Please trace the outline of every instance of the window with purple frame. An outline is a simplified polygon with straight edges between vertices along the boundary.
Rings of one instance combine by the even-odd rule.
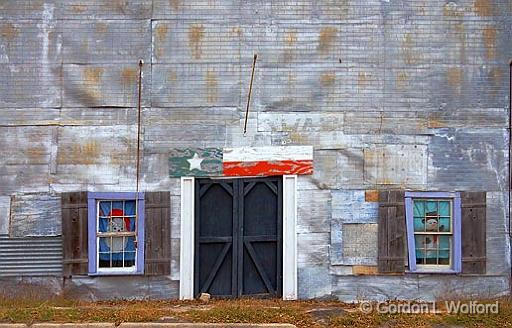
[[[456,273],[461,271],[461,205],[459,192],[406,192],[405,196],[407,229],[409,272]]]
[[[114,193],[101,193],[89,192],[88,199],[89,275],[112,274],[142,274],[144,266],[144,193],[128,193],[124,192]]]

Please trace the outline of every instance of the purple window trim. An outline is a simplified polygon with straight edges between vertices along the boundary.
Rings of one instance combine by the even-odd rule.
[[[88,192],[88,267],[89,275],[139,275],[144,274],[144,192],[135,193],[137,192]],[[97,225],[97,200],[137,200],[137,254],[136,273],[109,273],[97,272],[97,243],[96,239]]]
[[[409,272],[416,273],[438,273],[442,274],[449,273],[460,273],[462,268],[461,255],[461,204],[460,193],[456,192],[406,192],[405,195],[406,217],[406,224],[408,247],[408,252]],[[436,271],[430,272],[422,270],[418,270],[416,264],[413,213],[413,198],[445,198],[453,200],[453,259],[452,257],[453,263],[452,268],[448,269],[445,271]]]

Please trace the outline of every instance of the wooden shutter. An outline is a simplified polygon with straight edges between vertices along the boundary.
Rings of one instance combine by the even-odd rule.
[[[378,268],[380,273],[403,273],[405,270],[405,249],[406,245],[405,230],[406,225],[405,212],[405,195],[404,191],[381,191],[379,194],[379,207],[378,230]]]
[[[486,271],[486,192],[461,192],[461,201],[462,209],[461,213],[462,253],[462,273],[473,274],[484,274]]]
[[[170,275],[170,269],[170,192],[145,192],[145,216],[144,220],[145,238],[145,275]]]
[[[87,198],[87,192],[70,192],[61,194],[62,226],[63,248],[63,274],[66,278],[75,275],[84,275],[88,274],[88,221]]]

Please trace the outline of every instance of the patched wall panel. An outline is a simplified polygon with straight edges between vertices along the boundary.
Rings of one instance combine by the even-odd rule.
[[[39,64],[60,63],[62,59],[61,55],[62,39],[57,22],[48,20],[35,24],[34,21],[20,20],[11,19],[0,21],[0,64]]]
[[[195,22],[190,22],[183,20],[177,20],[173,21],[153,21],[153,63],[236,63],[240,61],[241,57],[241,38],[244,32],[241,26],[237,24]],[[251,54],[250,56],[245,59],[251,59]]]
[[[0,64],[0,74],[4,79],[0,86],[0,107],[59,107],[61,104],[61,66],[56,64],[50,64],[42,62],[35,64]]]
[[[98,21],[80,20],[61,21],[61,26],[63,42],[63,55],[64,63],[70,63],[74,64],[83,63],[121,63],[132,64],[135,68],[140,58],[149,66],[151,57],[151,28],[149,20],[104,20]],[[130,75],[125,72],[124,75]]]
[[[427,168],[427,147],[418,145],[388,145],[382,146],[378,145],[364,150],[364,172],[365,182],[369,184],[386,185],[416,186],[426,184]]]
[[[152,105],[158,107],[196,107],[215,106],[232,106],[236,107],[241,106],[241,70],[239,66],[228,64],[178,64],[174,65],[166,64],[153,65]],[[250,70],[247,70],[247,74],[250,74]]]
[[[63,65],[63,106],[68,107],[136,107],[138,102],[138,87],[139,71],[138,58],[131,64],[106,64],[84,65],[67,64]],[[150,102],[149,96],[150,94],[151,66],[145,65],[143,68],[142,82],[145,87],[142,88],[142,106],[149,106]]]
[[[57,12],[56,16],[60,19],[131,19],[135,20],[140,19],[146,19],[151,17],[152,5],[152,0],[114,0],[110,1],[96,0],[90,0],[85,2],[81,0],[67,0],[65,1],[55,1],[58,5],[56,12]]]
[[[428,181],[429,189],[466,190],[475,190],[498,191],[506,185],[506,145],[508,137],[505,129],[486,130],[482,129],[471,130],[467,129],[461,131],[456,129],[440,129],[435,133],[429,146],[428,175]]]
[[[377,236],[378,224],[343,224],[342,230],[343,246],[343,257],[349,259],[353,259],[361,264],[369,265],[370,264],[377,264]]]
[[[20,194],[12,196],[11,200],[10,223],[9,236],[17,238],[24,237],[56,236],[61,235],[61,206],[60,195],[45,193],[34,193],[32,194]]]

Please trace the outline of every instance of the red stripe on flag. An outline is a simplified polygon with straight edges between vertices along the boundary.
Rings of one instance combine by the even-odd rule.
[[[313,160],[284,160],[280,161],[267,161],[245,162],[223,162],[223,176],[270,176],[290,174],[305,175],[309,175],[313,173]]]

